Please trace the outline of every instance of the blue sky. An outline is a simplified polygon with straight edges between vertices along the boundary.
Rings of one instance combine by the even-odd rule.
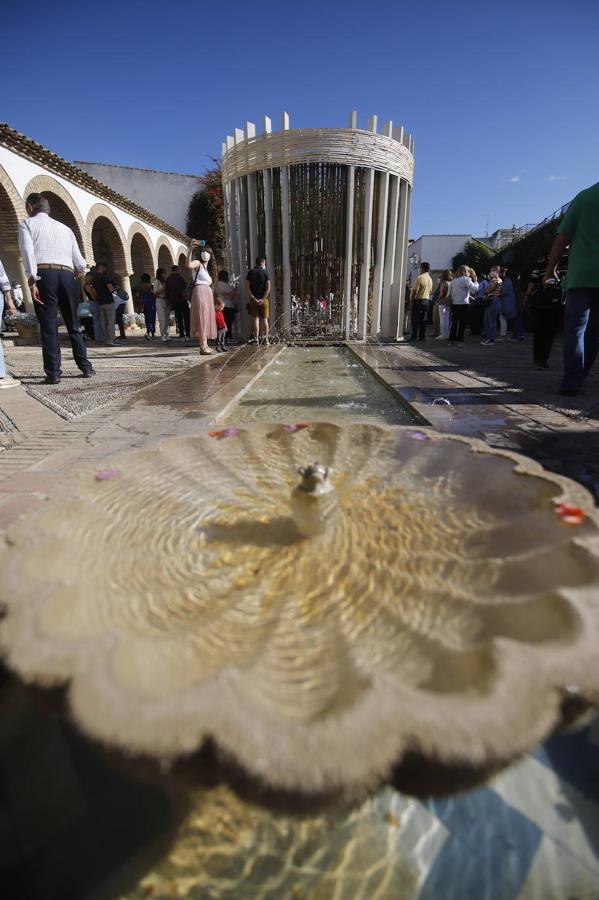
[[[201,172],[218,153],[224,136],[249,119],[259,124],[266,112],[277,124],[281,110],[289,111],[292,127],[345,126],[350,109],[357,109],[361,128],[371,113],[405,126],[416,138],[416,170],[410,233],[482,233],[501,227],[538,221],[599,178],[599,2],[595,0],[527,0],[500,2],[343,2],[270,2],[173,5],[163,2],[30,2],[3,1],[0,118],[65,157],[192,173]]]

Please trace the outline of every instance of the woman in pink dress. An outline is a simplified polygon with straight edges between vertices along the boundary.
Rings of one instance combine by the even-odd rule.
[[[207,339],[216,339],[217,334],[212,286],[212,277],[210,269],[215,269],[214,257],[209,247],[202,246],[200,253],[200,259],[192,259],[195,249],[200,245],[198,240],[193,239],[190,243],[186,263],[187,267],[193,271],[193,288],[191,298],[190,323],[191,337],[197,337],[199,341],[200,354],[207,355],[215,352],[208,347]]]

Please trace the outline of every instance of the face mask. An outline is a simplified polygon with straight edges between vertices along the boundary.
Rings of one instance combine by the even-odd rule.
[[[203,251],[200,256],[200,257],[203,262],[208,262],[210,258],[210,254],[208,252],[204,251]]]

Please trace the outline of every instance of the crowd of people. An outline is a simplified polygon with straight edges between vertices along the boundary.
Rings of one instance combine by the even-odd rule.
[[[420,273],[410,287],[406,305],[409,312],[411,329],[410,341],[425,341],[427,322],[432,322],[434,338],[447,341],[450,346],[458,347],[464,344],[467,328],[471,335],[481,337],[481,345],[491,347],[498,341],[507,340],[524,341],[524,317],[526,309],[526,296],[521,288],[519,276],[508,269],[495,266],[486,274],[479,276],[470,266],[462,265],[455,271],[447,270],[442,272],[434,292],[429,263],[423,262],[420,267]]]
[[[433,325],[433,337],[457,348],[464,344],[467,329],[488,349],[501,340],[524,341],[524,318],[529,316],[533,333],[533,362],[540,368],[547,368],[554,337],[562,318],[564,323],[564,376],[560,392],[570,396],[578,393],[599,351],[599,183],[579,193],[570,204],[547,257],[531,272],[524,286],[518,273],[494,265],[487,274],[479,275],[468,265],[443,272],[434,291],[428,262],[423,262],[413,284],[406,286],[406,324],[409,316],[412,341],[425,341],[428,321]],[[27,217],[19,225],[18,244],[39,325],[46,384],[58,384],[62,373],[58,325],[60,312],[70,340],[74,360],[85,379],[95,374],[86,352],[85,336],[112,346],[118,325],[120,341],[126,339],[124,314],[129,298],[115,275],[100,261],[85,282],[80,281],[88,267],[71,229],[51,217],[48,200],[40,193],[30,193],[25,202]],[[224,352],[232,338],[240,296],[225,270],[217,272],[214,254],[204,241],[191,240],[185,264],[190,279],[174,264],[169,274],[159,267],[153,280],[147,272],[141,276],[135,299],[144,317],[147,341],[154,339],[158,325],[161,341],[168,341],[172,312],[179,336],[185,343],[197,338],[201,355]],[[269,344],[269,297],[271,284],[264,257],[258,257],[246,276],[247,308],[251,324],[250,342]],[[21,286],[9,281],[0,260],[0,313],[5,304],[13,314],[24,301]],[[0,343],[0,389],[19,384],[7,375]],[[567,273],[562,286],[559,262],[569,246]]]

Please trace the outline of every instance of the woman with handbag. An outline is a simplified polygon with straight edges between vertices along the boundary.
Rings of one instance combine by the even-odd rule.
[[[213,255],[209,247],[201,246],[200,259],[193,259],[194,250],[201,245],[198,240],[192,239],[189,246],[186,262],[186,266],[193,272],[193,276],[191,300],[191,337],[198,337],[200,353],[205,356],[215,352],[208,347],[208,339],[216,339],[217,335],[212,286],[212,276],[208,268],[215,268]]]

